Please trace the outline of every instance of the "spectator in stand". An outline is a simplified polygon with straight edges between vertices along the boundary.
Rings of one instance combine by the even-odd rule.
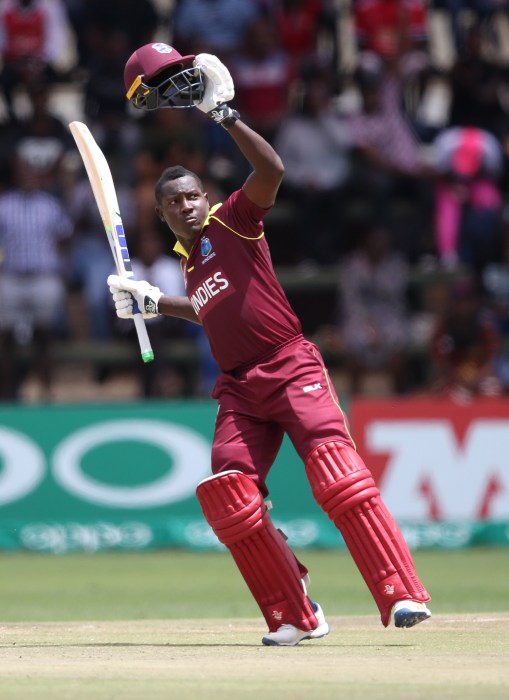
[[[349,389],[351,395],[358,395],[362,390],[366,372],[376,370],[387,370],[391,376],[393,392],[400,394],[407,390],[407,357],[409,342],[409,321],[406,305],[406,295],[409,272],[408,264],[400,253],[394,250],[389,232],[373,222],[367,222],[360,236],[357,247],[342,260],[338,271],[340,308],[336,338],[332,340],[343,354],[350,384]]]
[[[427,39],[427,3],[423,0],[355,0],[353,8],[353,14],[354,24],[358,46],[361,51],[371,51],[388,60],[396,56],[400,57],[417,52],[426,51]]]
[[[14,185],[0,196],[0,247],[2,254],[0,281],[0,344],[2,352],[2,361],[0,365],[0,397],[4,400],[17,400],[20,383],[20,368],[17,364],[18,348],[23,345],[32,349],[33,367],[37,372],[40,383],[42,400],[49,400],[51,396],[53,373],[51,350],[57,324],[62,315],[65,304],[65,287],[61,254],[62,248],[69,240],[72,233],[72,224],[59,200],[41,188],[39,173],[26,162],[17,157],[14,164]]]
[[[0,74],[0,82],[9,116],[15,119],[17,115],[14,104],[15,90],[20,86],[28,87],[42,80],[53,81],[58,78],[58,63],[65,45],[68,28],[68,21],[64,4],[59,0],[4,0],[0,5],[0,55],[2,66]]]
[[[123,68],[128,57],[138,46],[151,41],[155,35],[158,19],[153,3],[149,0],[87,0],[83,10],[81,30],[83,49],[86,58],[85,111],[88,125],[93,129],[102,149],[114,154],[118,162],[119,173],[125,173],[124,179],[129,180],[131,160],[134,155],[138,133],[138,127],[133,120],[127,120],[125,89],[119,77],[123,72]]]
[[[279,0],[274,3],[273,16],[280,48],[293,60],[297,72],[302,73],[318,61],[332,67],[336,66],[338,53],[336,20],[338,12],[334,4],[327,0]]]
[[[88,64],[88,55],[84,43],[84,39],[82,30],[84,17],[88,0],[62,0],[65,6],[74,42],[76,53],[75,65],[71,69],[70,77],[81,79],[82,75],[81,72]]]
[[[246,122],[271,143],[278,126],[288,113],[293,89],[296,85],[297,76],[292,62],[286,53],[277,46],[276,36],[272,23],[266,17],[259,17],[246,27],[243,50],[235,55],[229,62],[232,75],[235,82],[235,96],[236,104]]]
[[[121,35],[125,50],[129,55],[143,42],[149,42],[153,40],[157,29],[158,17],[153,0],[89,0],[85,0],[78,10],[80,18],[79,32],[83,39],[85,68],[96,72],[99,64],[103,64],[105,50],[109,41],[118,41],[117,34]]]
[[[173,37],[173,45],[177,47],[181,55],[205,53],[211,53],[224,59],[233,55],[241,49],[247,28],[260,13],[260,6],[257,0],[196,0],[176,0],[171,23],[171,29]]]
[[[411,259],[418,256],[422,245],[420,240],[428,231],[429,191],[429,180],[430,170],[422,158],[422,145],[415,134],[402,110],[402,83],[396,64],[385,65],[377,55],[368,52],[362,54],[354,77],[360,92],[361,102],[359,111],[349,117],[349,126],[352,136],[352,144],[356,157],[356,172],[354,177],[363,198],[368,198],[368,203],[383,224],[390,223],[392,203],[397,199],[411,205],[413,237],[408,236],[408,224],[404,227],[404,236],[400,244]]]
[[[460,57],[469,50],[468,46],[469,40],[468,36],[472,28],[483,40],[491,43],[496,50],[499,39],[495,25],[496,15],[506,13],[509,6],[509,0],[432,0],[432,6],[439,10],[445,10],[449,16],[454,46],[457,56]]]
[[[435,190],[435,226],[436,246],[440,261],[447,267],[455,267],[459,262],[478,270],[493,258],[501,213],[502,197],[498,181],[501,175],[503,161],[501,145],[492,134],[474,127],[452,127],[441,132],[434,142],[435,166],[440,176]]]
[[[11,135],[11,146],[20,154],[21,158],[38,171],[41,187],[61,196],[64,182],[64,159],[66,154],[76,147],[67,126],[55,115],[49,110],[49,100],[50,86],[42,80],[27,86],[27,94],[30,100],[31,112],[29,116],[21,119],[16,123]]]
[[[426,85],[430,70],[430,57],[427,48],[427,5],[425,0],[359,0],[354,4],[353,15],[358,47],[361,53],[368,52],[373,53],[380,58],[390,74],[398,78],[401,108],[405,111],[405,115],[422,138],[428,139],[429,126],[420,122],[419,107]]]
[[[499,335],[491,313],[483,306],[477,285],[471,278],[455,279],[451,286],[449,303],[443,316],[438,322],[433,334],[431,345],[432,392],[440,395],[449,396],[459,401],[466,401],[478,396],[495,396],[501,394],[501,384],[496,372],[496,363],[499,353]]]
[[[483,33],[480,26],[475,24],[466,29],[465,40],[465,51],[457,58],[448,75],[451,94],[451,101],[449,119],[449,126],[473,126],[491,132],[496,136],[501,137],[508,114],[501,102],[501,98],[506,82],[506,70],[499,64],[484,56],[482,45]]]
[[[462,16],[464,12],[468,7],[470,0],[431,0],[430,6],[436,10],[447,12],[451,33],[451,37],[457,57],[463,54],[465,46],[463,20]]]
[[[509,7],[509,0],[432,0],[431,6],[439,10],[445,10],[449,16],[454,48],[458,57],[469,51],[468,46],[468,35],[472,28],[482,36],[483,42],[490,43],[495,50],[500,48],[500,37],[497,31],[497,15],[506,14]]]
[[[401,81],[396,73],[386,68],[378,57],[371,52],[362,55],[354,77],[360,90],[361,104],[359,112],[352,115],[350,122],[354,143],[373,171],[377,175],[387,178],[403,176],[415,178],[423,174],[423,164],[420,152],[420,144],[410,127],[401,108]]]
[[[286,173],[280,196],[291,203],[296,213],[290,249],[296,263],[308,260],[324,264],[332,264],[348,245],[342,225],[342,202],[350,174],[350,155],[351,137],[346,121],[333,110],[330,84],[323,80],[311,80],[305,87],[301,106],[282,121],[275,137],[275,147],[285,165]]]

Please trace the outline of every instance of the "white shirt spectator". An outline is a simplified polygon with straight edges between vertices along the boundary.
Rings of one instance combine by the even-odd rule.
[[[3,255],[2,268],[3,272],[20,273],[57,273],[61,268],[58,250],[59,242],[69,238],[73,230],[72,222],[57,198],[43,191],[38,190],[32,191],[11,190],[0,196],[0,247]]]
[[[285,165],[285,179],[291,186],[304,187],[310,184],[320,190],[327,190],[341,186],[349,176],[350,168],[349,156],[351,142],[350,131],[344,120],[331,113],[325,113],[312,119],[299,115],[292,116],[283,121],[275,140],[275,147]]]
[[[258,13],[258,6],[254,0],[193,0],[184,0],[177,3],[173,24],[173,31],[175,36],[184,41],[207,47],[207,51],[222,53],[237,50],[241,45],[246,27],[254,20]]]

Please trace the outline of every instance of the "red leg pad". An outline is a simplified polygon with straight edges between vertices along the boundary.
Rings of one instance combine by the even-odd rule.
[[[344,443],[332,442],[321,445],[310,454],[306,462],[306,470],[315,499],[339,529],[352,556],[358,567],[380,610],[382,623],[388,626],[392,607],[396,601],[407,599],[424,602],[431,599],[417,576],[409,549],[398,526],[383,502],[371,474],[355,450]]]
[[[312,630],[318,626],[315,614],[302,586],[302,577],[296,560],[283,535],[274,527],[261,494],[254,481],[241,472],[229,471],[202,481],[197,488],[197,496],[206,519],[219,539],[230,551],[244,579],[264,616],[270,631],[276,631],[281,624],[291,624],[302,630]]]

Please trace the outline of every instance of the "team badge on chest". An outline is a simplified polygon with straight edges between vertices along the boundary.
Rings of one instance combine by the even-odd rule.
[[[210,242],[209,238],[205,237],[201,239],[201,253],[203,257],[207,257],[211,252],[212,250],[212,246]]]
[[[212,245],[209,238],[203,237],[200,243],[200,248],[201,254],[203,258],[202,263],[203,264],[215,256],[215,254],[212,250]]]

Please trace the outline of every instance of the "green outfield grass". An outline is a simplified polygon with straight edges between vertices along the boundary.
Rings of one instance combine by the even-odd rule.
[[[195,553],[184,551],[161,551],[152,553],[108,553],[89,555],[0,554],[0,619],[7,621],[40,621],[193,618],[253,618],[259,613],[229,555],[225,553]],[[420,576],[432,595],[434,613],[462,612],[509,611],[509,549],[482,549],[459,551],[419,551],[413,555]],[[377,614],[374,604],[348,553],[311,550],[297,553],[310,570],[312,581],[310,592],[330,615]]]
[[[509,695],[509,549],[474,549],[454,552],[416,552],[415,559],[419,573],[433,596],[433,619],[410,630],[383,629],[375,607],[348,554],[328,551],[305,551],[300,557],[309,565],[313,581],[310,593],[321,602],[333,629],[328,637],[291,648],[264,647],[259,643],[266,626],[227,554],[171,552],[74,555],[0,554],[0,700],[218,700],[307,700],[311,698],[361,700],[505,700]]]

